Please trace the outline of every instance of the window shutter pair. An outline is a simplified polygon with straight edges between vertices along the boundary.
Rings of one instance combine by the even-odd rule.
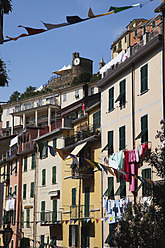
[[[110,90],[109,88],[109,109],[108,110],[109,112],[113,110],[114,108],[114,88],[113,86]]]
[[[52,184],[56,184],[56,166],[53,166],[52,169]]]
[[[43,169],[42,172],[42,186],[45,186],[46,184],[46,169]]]
[[[31,169],[34,169],[35,167],[35,153],[33,153],[32,156],[32,164]]]
[[[125,149],[125,126],[123,126],[119,128],[119,150],[121,150]]]

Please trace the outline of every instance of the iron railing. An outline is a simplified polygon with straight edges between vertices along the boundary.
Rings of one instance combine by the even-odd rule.
[[[75,219],[90,218],[94,218],[94,212],[90,211],[95,208],[94,207],[93,205],[73,205],[71,206],[70,207],[70,219]]]

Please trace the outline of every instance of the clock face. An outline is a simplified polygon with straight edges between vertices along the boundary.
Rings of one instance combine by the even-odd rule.
[[[80,63],[80,59],[78,58],[77,57],[74,61],[74,65],[79,65]]]

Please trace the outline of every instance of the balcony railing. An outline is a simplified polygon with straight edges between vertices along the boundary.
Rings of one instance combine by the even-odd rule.
[[[132,47],[132,54],[136,53],[142,46],[143,48],[144,42],[143,38],[141,41]]]
[[[19,150],[18,148],[19,152],[21,152],[27,150],[28,150],[34,147],[34,142],[32,141],[24,143],[23,142],[20,146],[19,144]]]
[[[65,146],[68,146],[74,144],[78,142],[94,135],[96,135],[100,134],[100,129],[99,131],[100,125],[96,125],[98,126],[89,126],[80,131],[75,132],[75,134],[67,137],[65,139]]]
[[[148,41],[152,40],[153,38],[160,34],[162,34],[162,24],[160,24],[160,25],[156,27],[153,31],[149,33],[149,36]]]
[[[55,122],[51,124],[51,131],[53,131],[54,130],[62,127],[62,120],[57,120],[59,121],[55,121]]]
[[[38,213],[40,214],[40,221],[44,223],[40,223],[43,224],[47,224],[47,225],[51,224],[55,224],[57,222],[61,222],[62,220],[62,212],[60,211],[55,212],[57,211],[50,211],[48,212],[42,212]]]
[[[70,207],[70,219],[77,219],[90,218],[94,218],[95,216],[94,217],[94,212],[90,211],[95,208],[94,207],[93,205],[73,205],[71,206]]]

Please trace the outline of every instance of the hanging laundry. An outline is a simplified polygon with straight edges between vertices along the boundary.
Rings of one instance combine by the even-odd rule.
[[[123,167],[123,151],[119,151],[121,152],[112,153],[114,154],[110,156],[109,159],[109,166],[114,168],[117,169],[122,169]]]
[[[131,178],[131,180],[129,186],[129,191],[133,191],[131,192],[135,191],[135,179],[132,175]],[[130,164],[131,174],[135,174],[135,163],[132,163]]]
[[[128,151],[124,151],[124,157],[125,155],[124,160],[124,164],[123,171],[129,173],[130,173],[130,165],[128,161]],[[130,176],[131,175],[127,174],[126,178],[124,174],[123,177],[127,182],[130,182]]]
[[[136,162],[139,162],[139,157],[138,148],[136,148],[135,151],[136,158]]]

